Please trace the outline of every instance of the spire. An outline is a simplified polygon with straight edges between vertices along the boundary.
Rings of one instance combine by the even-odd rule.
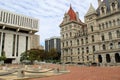
[[[92,4],[90,4],[90,6],[85,16],[86,16],[96,13],[96,11]]]
[[[71,4],[70,3],[70,7],[67,14],[69,15],[71,21],[72,20],[78,20],[76,18],[76,14],[72,8]]]

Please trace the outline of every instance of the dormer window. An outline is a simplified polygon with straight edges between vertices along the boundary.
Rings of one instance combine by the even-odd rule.
[[[104,14],[105,13],[104,8],[104,7],[101,8],[102,14]]]
[[[112,3],[112,9],[115,10],[115,3]]]
[[[102,14],[106,14],[106,6],[104,4],[102,7],[101,5],[100,12],[101,16]]]
[[[112,1],[110,5],[111,7],[111,11],[116,11],[118,8],[118,2],[119,1],[115,0],[113,1]]]

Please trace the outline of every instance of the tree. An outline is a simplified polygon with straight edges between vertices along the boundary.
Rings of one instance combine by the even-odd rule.
[[[5,51],[3,51],[1,52],[0,61],[2,61],[6,60],[6,58]]]
[[[42,61],[45,59],[45,54],[44,56],[45,52],[44,50],[34,49],[30,49],[32,50],[28,50],[21,54],[21,61],[24,60],[29,60],[33,63],[35,60]]]
[[[54,48],[50,50],[48,54],[49,54],[49,58],[52,60],[56,60],[55,59],[58,55],[56,49],[54,49]]]

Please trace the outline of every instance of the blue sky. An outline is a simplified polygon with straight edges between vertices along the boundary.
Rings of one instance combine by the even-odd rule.
[[[44,46],[44,43],[45,39],[55,36],[60,36],[60,30],[59,25],[62,21],[64,14],[64,13],[68,11],[70,4],[71,4],[74,10],[75,11],[79,12],[79,16],[82,21],[84,22],[84,16],[87,12],[88,9],[90,5],[91,2],[96,9],[98,5],[97,0],[0,0],[0,7],[1,9],[5,9],[13,12],[21,14],[32,17],[40,19],[39,20],[39,31],[40,32],[36,33],[40,35],[40,44]]]

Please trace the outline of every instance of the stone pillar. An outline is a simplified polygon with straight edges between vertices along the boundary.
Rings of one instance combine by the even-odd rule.
[[[114,64],[116,63],[115,58],[115,54],[114,54],[109,55],[111,56],[111,63]]]
[[[106,59],[106,55],[104,53],[102,56],[102,65],[105,66],[107,65]]]

